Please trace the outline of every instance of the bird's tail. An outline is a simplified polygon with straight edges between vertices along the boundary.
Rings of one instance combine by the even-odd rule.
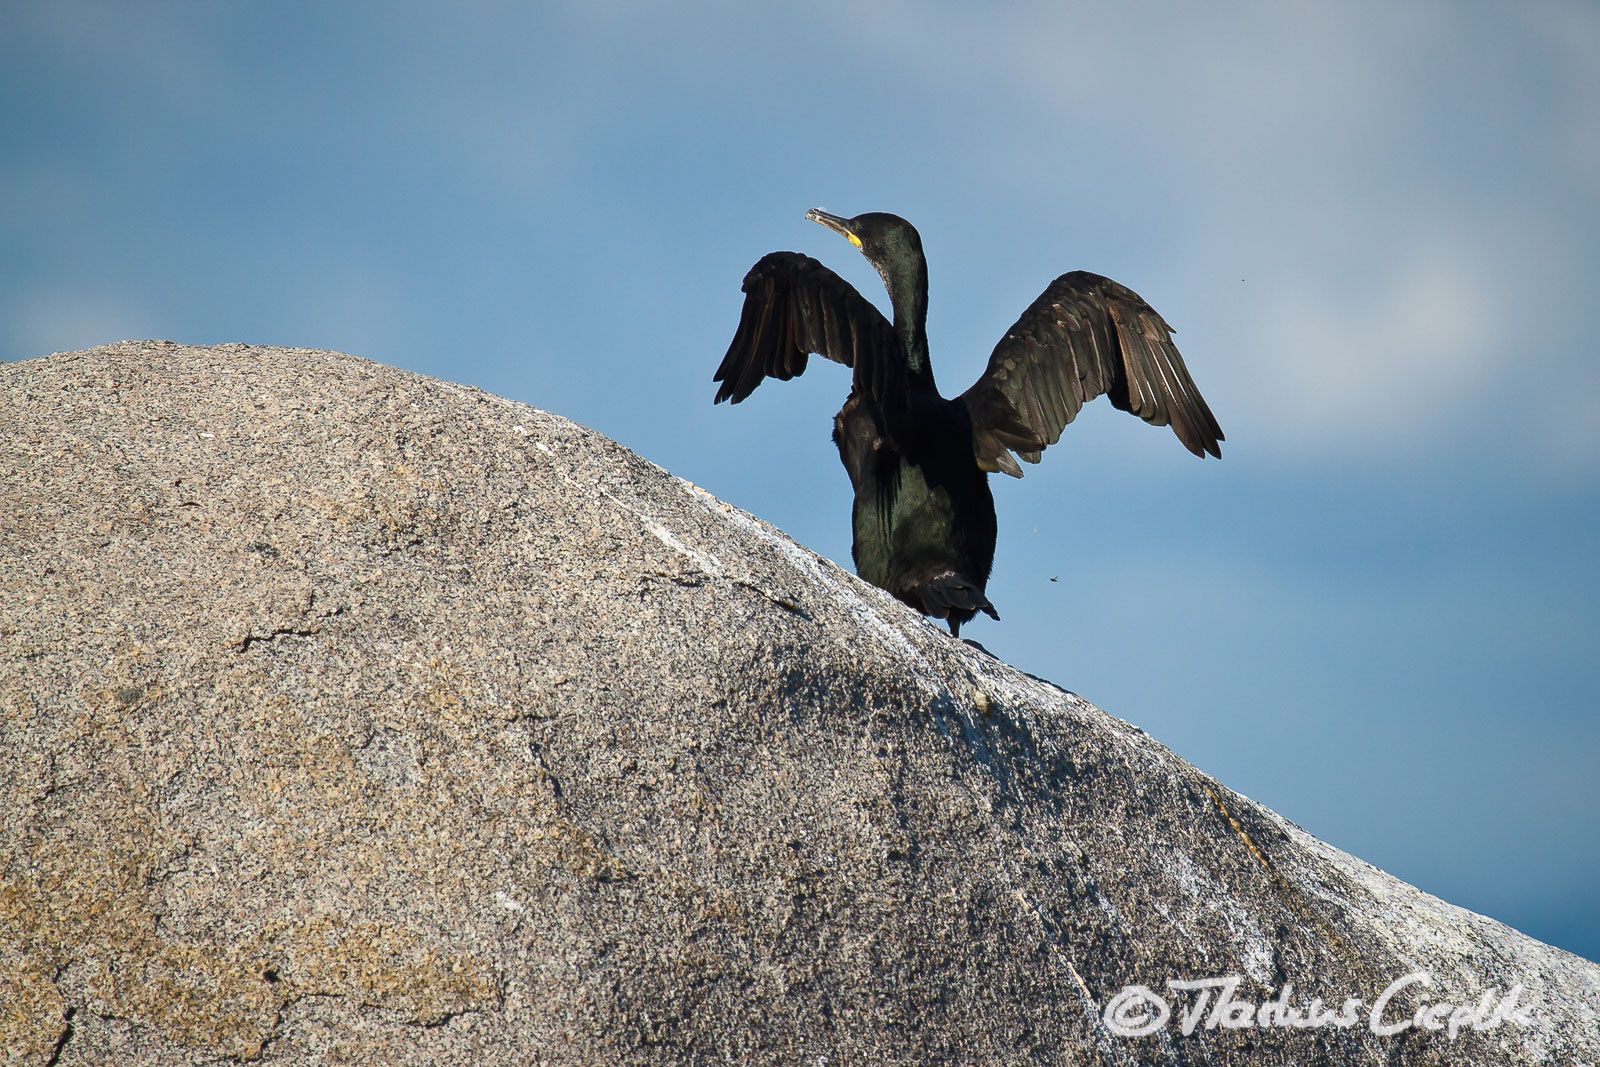
[[[933,617],[948,620],[953,634],[957,633],[960,624],[972,618],[980,610],[998,621],[1000,617],[980,586],[961,574],[951,571],[935,577],[916,587],[916,593],[922,602],[924,613]]]

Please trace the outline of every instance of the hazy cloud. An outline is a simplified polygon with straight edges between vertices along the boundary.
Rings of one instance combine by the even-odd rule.
[[[1594,212],[1571,170],[1600,163],[1599,17],[1576,4],[1500,14],[1500,27],[1451,5],[1124,5],[1094,9],[1048,4],[932,8],[902,3],[829,8],[859,64],[888,58],[934,92],[981,94],[1027,138],[1011,159],[976,159],[1021,196],[1054,203],[1061,214],[1094,212],[1094,201],[1049,194],[1085,172],[1124,175],[1160,172],[1149,222],[1183,219],[1162,253],[1196,271],[1216,271],[1215,249],[1252,268],[1235,334],[1208,337],[1208,348],[1237,361],[1228,376],[1245,404],[1268,416],[1274,454],[1373,452],[1443,434],[1497,400],[1510,379],[1585,380],[1594,360],[1570,335],[1530,345],[1530,319],[1553,327],[1594,310],[1571,306],[1578,289],[1549,284],[1549,276],[1579,278],[1593,270]],[[1564,465],[1600,434],[1600,416],[1571,409],[1578,423],[1553,436],[1530,424],[1520,447],[1557,450],[1547,460]],[[1562,40],[1547,86],[1521,87],[1523,53],[1548,47],[1552,36]],[[1566,155],[1542,159],[1537,152],[1555,144]]]
[[[12,294],[7,301],[6,317],[12,321],[10,330],[17,353],[31,356],[60,351],[72,351],[118,340],[147,338],[158,335],[157,317],[152,311],[117,294],[103,291],[74,291],[65,289],[35,288]]]

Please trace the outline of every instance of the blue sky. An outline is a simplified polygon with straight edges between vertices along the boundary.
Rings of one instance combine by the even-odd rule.
[[[947,394],[971,383],[1004,330],[1056,273],[1090,268],[1134,287],[1164,315],[1228,437],[1222,463],[1195,461],[1170,436],[1097,402],[1019,483],[995,478],[1001,537],[990,593],[1005,619],[967,631],[1000,656],[1085,695],[1316,834],[1442,897],[1600,959],[1600,551],[1600,309],[1600,9],[1591,3],[1083,4],[392,3],[388,5],[11,2],[0,15],[0,358],[11,360],[133,337],[329,347],[496,391],[587,423],[849,565],[849,485],[827,438],[848,374],[821,360],[793,383],[769,383],[740,407],[711,407],[711,375],[737,322],[742,274],[765,251],[791,247],[820,257],[883,305],[878,277],[844,241],[801,217],[806,208],[897,211],[918,225],[930,258],[932,359]]]

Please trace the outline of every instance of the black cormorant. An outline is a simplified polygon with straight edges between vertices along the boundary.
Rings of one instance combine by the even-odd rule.
[[[953,635],[979,611],[1000,618],[985,594],[996,542],[996,521],[988,473],[1023,474],[1012,454],[1034,463],[1085,403],[1100,395],[1154,425],[1167,425],[1195,456],[1219,455],[1223,433],[1171,341],[1169,325],[1135,292],[1101,275],[1077,270],[1057,277],[1003,336],[977,383],[951,401],[935,387],[925,330],[929,276],[919,234],[909,222],[893,214],[873,212],[846,219],[814,208],[805,216],[843,235],[864,254],[884,280],[894,312],[892,324],[848,282],[814,259],[796,252],[774,252],[759,260],[743,279],[744,303],[739,327],[713,380],[722,382],[714,401],[743,401],[767,376],[787,380],[803,372],[811,352],[853,368],[852,390],[835,420],[833,437],[855,490],[852,553],[859,575],[928,615],[946,620]]]

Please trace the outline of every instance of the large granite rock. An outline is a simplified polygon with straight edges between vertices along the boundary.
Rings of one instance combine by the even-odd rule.
[[[664,1064],[668,1063],[1561,1064],[1600,1062],[1600,967],[1426,895],[1331,847],[1209,778],[1127,723],[971,648],[768,526],[570,421],[484,393],[326,351],[132,342],[0,367],[0,1041],[6,1063]],[[1236,976],[1235,1001],[1365,1001],[1345,1027],[1181,1025],[1194,998],[1166,981]],[[1374,1034],[1366,1010],[1388,984],[1420,970],[1432,981],[1401,988],[1383,1018],[1403,1022],[1423,1003],[1489,1005],[1477,1025]],[[1157,1032],[1131,1037],[1130,985],[1149,986],[1172,1006]],[[1272,1023],[1276,1015],[1231,1007],[1223,1020]]]

